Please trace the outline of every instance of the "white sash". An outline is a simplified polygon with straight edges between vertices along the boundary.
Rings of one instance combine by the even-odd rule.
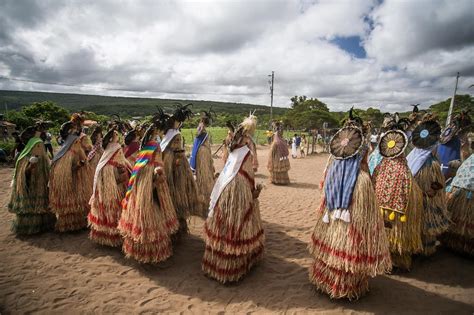
[[[226,163],[215,184],[212,191],[210,199],[210,204],[208,217],[212,217],[214,210],[216,204],[221,194],[225,188],[234,178],[237,174],[242,164],[245,157],[250,150],[246,145],[242,147],[234,150],[230,153]]]
[[[160,144],[161,150],[163,152],[164,152],[166,148],[174,137],[178,134],[180,134],[180,133],[179,129],[169,129],[163,138]]]
[[[92,199],[95,195],[99,174],[101,170],[108,162],[114,155],[118,150],[122,149],[120,144],[118,143],[110,143],[105,150],[102,155],[96,168],[94,176],[93,188],[93,192],[90,200],[89,203],[91,203]]]

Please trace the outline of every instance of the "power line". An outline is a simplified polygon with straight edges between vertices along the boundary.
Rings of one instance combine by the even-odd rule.
[[[6,80],[24,82],[41,84],[61,86],[82,88],[95,89],[105,90],[112,91],[135,92],[142,93],[150,93],[173,94],[179,94],[190,95],[194,94],[203,95],[220,95],[218,96],[227,95],[249,95],[251,96],[264,95],[267,93],[239,93],[231,92],[227,93],[207,92],[201,92],[179,91],[153,90],[134,89],[126,88],[128,89],[118,88],[110,88],[98,86],[88,85],[73,84],[54,82],[48,82],[28,79],[8,77],[6,76],[0,76],[0,79],[4,79]]]

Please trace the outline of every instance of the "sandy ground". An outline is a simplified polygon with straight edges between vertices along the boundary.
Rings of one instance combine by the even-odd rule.
[[[410,273],[381,276],[370,281],[370,294],[355,302],[330,300],[327,296],[316,292],[308,280],[307,270],[311,260],[306,248],[314,222],[314,212],[321,196],[318,186],[327,157],[323,154],[302,159],[292,160],[291,185],[286,187],[268,184],[268,173],[265,168],[268,150],[264,148],[259,151],[260,168],[257,180],[267,185],[259,198],[266,232],[266,255],[264,261],[240,282],[232,285],[222,285],[204,276],[199,267],[204,248],[202,237],[203,220],[193,218],[190,225],[191,234],[175,247],[174,255],[161,265],[140,265],[124,258],[119,250],[98,246],[88,240],[86,231],[69,234],[50,233],[26,238],[13,236],[9,228],[12,217],[5,209],[8,197],[12,169],[0,169],[0,199],[3,209],[0,213],[0,313],[42,313],[46,314],[93,313],[154,313],[158,312],[215,313],[223,311],[231,313],[344,313],[378,313],[389,314],[432,313],[472,314],[474,310],[474,262],[442,249],[431,258],[417,259]],[[222,163],[217,161],[217,169],[222,168]]]

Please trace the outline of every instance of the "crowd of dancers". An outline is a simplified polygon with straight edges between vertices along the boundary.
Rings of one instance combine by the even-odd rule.
[[[223,283],[238,281],[263,258],[265,237],[258,201],[262,186],[254,181],[258,166],[256,143],[253,139],[257,124],[256,118],[252,113],[239,124],[228,123],[228,134],[224,141],[224,168],[219,174],[215,171],[208,128],[215,115],[211,110],[202,113],[189,159],[186,154],[180,127],[193,114],[188,106],[178,105],[172,114],[158,109],[149,122],[134,128],[117,117],[104,129],[97,124],[88,135],[83,130],[84,117],[77,112],[60,129],[61,148],[50,162],[40,135],[46,131],[41,124],[26,128],[20,136],[25,146],[17,158],[8,208],[16,216],[11,227],[16,234],[33,234],[45,231],[68,232],[89,228],[89,238],[98,244],[121,248],[124,255],[141,263],[158,263],[171,257],[174,246],[188,230],[187,222],[191,215],[205,218],[204,231],[205,249],[201,264],[205,274]],[[370,141],[371,125],[358,118],[351,109],[344,125],[330,141],[330,154],[321,188],[324,192],[309,246],[313,260],[309,272],[310,281],[320,290],[335,298],[357,299],[368,291],[368,278],[390,272],[393,267],[410,270],[412,256],[416,254],[432,255],[440,241],[453,249],[470,255],[474,254],[474,221],[472,192],[474,188],[474,156],[462,156],[461,138],[472,123],[466,112],[456,116],[443,132],[434,115],[416,110],[406,119],[386,114],[377,148],[371,152]],[[290,185],[290,161],[288,146],[283,137],[283,124],[275,122],[267,166],[272,184]]]

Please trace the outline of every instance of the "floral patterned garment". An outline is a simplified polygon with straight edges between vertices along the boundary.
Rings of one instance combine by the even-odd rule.
[[[377,168],[376,167],[374,175],[375,181],[375,192],[380,208],[384,210],[389,210],[404,214],[407,209],[412,178],[411,173],[404,156],[401,156],[393,159],[384,158]]]

